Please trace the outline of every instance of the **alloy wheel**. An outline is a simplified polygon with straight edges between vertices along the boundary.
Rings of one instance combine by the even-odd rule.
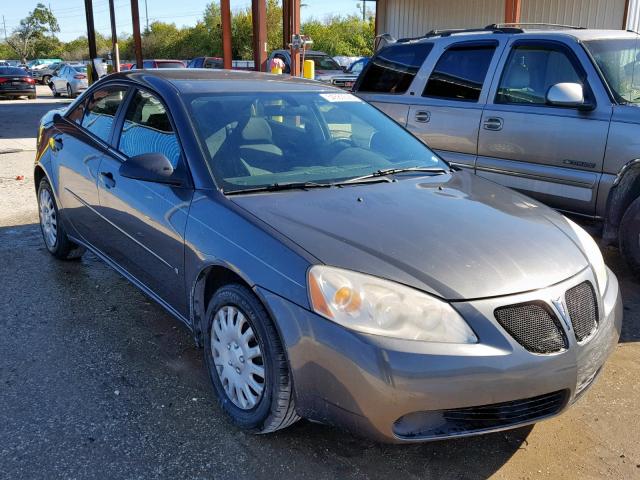
[[[251,410],[261,401],[265,387],[265,374],[263,353],[254,331],[244,314],[234,306],[224,306],[217,311],[214,317],[211,330],[211,350],[217,374],[228,398],[237,407],[244,410]]]
[[[39,195],[39,205],[40,221],[43,235],[48,247],[54,249],[57,241],[58,228],[57,219],[57,215],[53,199],[48,189],[42,188]]]

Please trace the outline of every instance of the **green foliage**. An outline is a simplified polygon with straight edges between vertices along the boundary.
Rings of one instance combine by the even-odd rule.
[[[213,0],[204,10],[202,20],[192,27],[177,27],[174,23],[154,22],[142,33],[142,48],[144,58],[162,58],[185,59],[201,56],[222,56],[222,33],[219,0]],[[371,15],[365,23],[358,15],[348,16],[333,16],[321,21],[315,19],[302,24],[302,32],[314,40],[313,49],[326,51],[329,55],[347,55],[352,56],[371,55],[374,42],[374,21]],[[39,3],[35,10],[20,23],[28,26],[30,34],[27,46],[17,55],[27,57],[58,57],[68,60],[88,59],[88,42],[84,36],[65,43],[59,41],[54,34],[59,31],[58,23],[49,9]],[[232,51],[234,59],[253,59],[252,26],[252,12],[250,6],[232,11]],[[267,36],[268,52],[282,47],[282,13],[281,0],[267,0]],[[133,39],[127,35],[120,35],[119,40],[120,56],[122,60],[135,58]],[[98,55],[104,57],[111,51],[111,39],[97,33],[96,38]],[[13,54],[6,55],[0,42],[0,58],[14,56],[19,51],[13,46]]]
[[[22,62],[26,62],[27,56],[34,56],[40,52],[39,48],[55,50],[58,46],[56,42],[50,41],[52,38],[56,40],[54,34],[60,31],[57,20],[51,10],[41,3],[38,3],[35,9],[26,17],[20,21],[20,24],[6,41],[6,42],[12,49],[15,55],[19,56]],[[46,33],[50,33],[51,37],[47,37]]]

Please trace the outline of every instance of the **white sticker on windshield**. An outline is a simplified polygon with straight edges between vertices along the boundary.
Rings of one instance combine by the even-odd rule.
[[[333,103],[346,102],[362,102],[362,100],[355,96],[348,93],[327,93],[323,94],[320,94],[320,96],[329,102]]]

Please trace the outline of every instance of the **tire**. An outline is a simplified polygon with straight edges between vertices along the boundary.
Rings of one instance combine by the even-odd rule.
[[[622,254],[636,278],[640,279],[640,197],[633,201],[626,211],[621,221],[619,233],[619,243]]]
[[[74,98],[75,96],[71,87],[70,84],[67,84],[67,96],[70,98]]]
[[[39,184],[38,193],[38,207],[41,231],[45,245],[50,253],[56,258],[66,260],[78,259],[84,254],[85,248],[76,244],[68,238],[64,227],[61,221],[58,209],[50,183],[46,178],[43,178]]]
[[[51,89],[54,97],[60,97],[60,93],[57,90],[55,86],[56,85],[52,83],[51,85]]]
[[[28,96],[28,99],[33,100],[35,100],[37,98],[36,94],[32,94]]]
[[[299,419],[295,409],[292,380],[286,356],[276,328],[264,307],[256,296],[247,287],[237,284],[222,286],[209,301],[206,316],[205,362],[220,406],[236,426],[251,433],[261,434],[275,431],[289,426]],[[251,387],[242,379],[249,372],[259,369],[262,364],[262,383],[259,374],[248,374],[256,388]],[[244,390],[234,390],[232,385],[244,385]],[[261,356],[255,354],[256,346]],[[258,386],[262,386],[262,392],[258,392]],[[243,393],[248,387],[249,395]]]
[[[49,82],[51,77],[48,75],[44,75],[41,80],[41,84],[43,85],[47,85]]]

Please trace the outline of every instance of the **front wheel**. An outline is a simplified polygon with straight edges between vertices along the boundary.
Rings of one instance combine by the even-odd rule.
[[[53,193],[51,186],[48,180],[45,178],[41,180],[38,191],[38,201],[40,224],[42,234],[47,249],[54,257],[67,260],[80,258],[85,251],[84,247],[78,245],[70,240],[67,236],[65,229],[60,220],[59,211]]]
[[[264,307],[255,295],[247,287],[237,284],[220,287],[210,301],[207,310],[207,339],[205,343],[205,362],[216,394],[223,410],[239,428],[254,433],[267,433],[287,427],[299,419],[295,410],[292,381],[286,355],[274,325]]]
[[[72,88],[70,84],[67,84],[67,96],[70,98],[74,98],[74,96]]]
[[[55,83],[51,83],[51,89],[54,97],[60,97],[60,93],[57,90]]]
[[[46,75],[44,75],[41,80],[41,84],[43,85],[47,85],[49,82],[51,78],[50,76]]]
[[[619,234],[620,244],[620,249],[631,270],[638,279],[640,279],[640,197],[633,201],[626,211],[621,221]]]

